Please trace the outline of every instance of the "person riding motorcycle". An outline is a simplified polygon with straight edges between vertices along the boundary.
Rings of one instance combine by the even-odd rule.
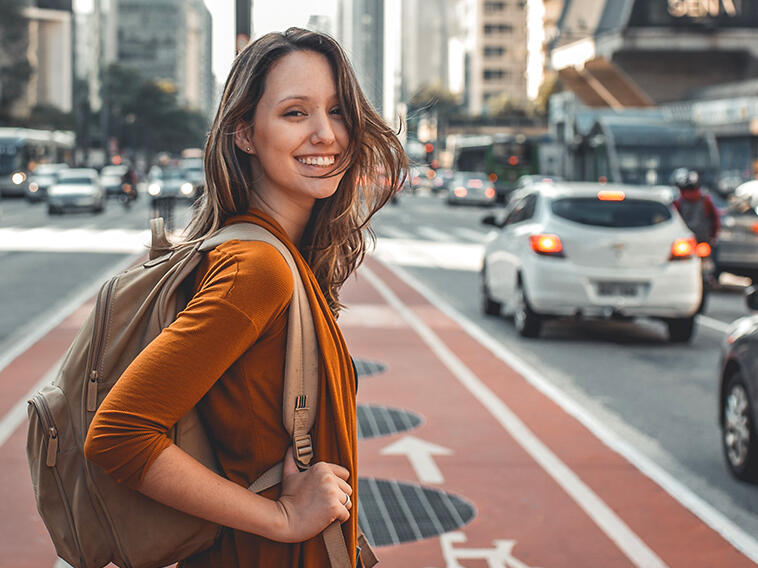
[[[707,293],[716,283],[715,266],[716,240],[720,227],[720,220],[718,212],[710,196],[701,191],[699,174],[695,171],[681,168],[674,172],[673,179],[674,183],[680,192],[680,196],[674,201],[674,205],[688,227],[694,234],[700,248],[706,242],[708,254],[699,253],[702,259],[703,273],[703,296],[698,312],[704,311]]]
[[[705,242],[713,244],[720,228],[720,222],[718,213],[710,196],[701,192],[699,175],[696,171],[683,168],[674,172],[674,183],[680,191],[680,197],[674,201],[674,205],[682,217],[689,229],[693,232],[698,243]]]
[[[136,200],[137,196],[137,177],[135,172],[130,165],[126,172],[122,175],[121,182],[121,192],[120,199],[125,206],[129,207],[132,201]]]

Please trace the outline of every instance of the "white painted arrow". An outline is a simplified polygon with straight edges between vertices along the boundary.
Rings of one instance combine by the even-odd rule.
[[[410,436],[406,436],[382,449],[380,453],[383,455],[407,455],[408,458],[420,481],[430,483],[442,483],[444,479],[432,456],[435,455],[450,455],[453,453],[450,449]]]

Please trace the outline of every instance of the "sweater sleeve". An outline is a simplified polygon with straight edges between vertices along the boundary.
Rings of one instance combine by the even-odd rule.
[[[265,331],[268,325],[288,307],[293,289],[293,278],[287,263],[272,246],[264,243],[232,241],[209,253],[209,268],[190,302],[173,323],[159,334],[132,362],[101,404],[90,427],[85,444],[85,455],[120,482],[136,488],[157,456],[172,443],[167,433],[180,418],[195,406],[221,376]]]

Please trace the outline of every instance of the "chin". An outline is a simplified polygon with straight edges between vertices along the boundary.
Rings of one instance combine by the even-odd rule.
[[[330,197],[334,195],[337,191],[339,185],[336,185],[332,187],[322,187],[314,188],[312,192],[312,196],[317,199],[325,199]]]

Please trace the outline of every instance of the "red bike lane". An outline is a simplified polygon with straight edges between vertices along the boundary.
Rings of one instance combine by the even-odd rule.
[[[382,566],[427,568],[512,567],[738,567],[755,565],[751,560],[531,384],[461,326],[380,262],[370,259],[344,287],[342,300],[348,307],[339,320],[352,354],[360,361],[359,433],[360,522],[367,534],[382,545],[376,549]],[[20,420],[0,448],[0,463],[4,482],[0,494],[0,567],[53,567],[56,555],[35,509],[24,449],[27,421]],[[8,428],[29,391],[57,364],[91,306],[88,302],[0,371],[0,419]]]

